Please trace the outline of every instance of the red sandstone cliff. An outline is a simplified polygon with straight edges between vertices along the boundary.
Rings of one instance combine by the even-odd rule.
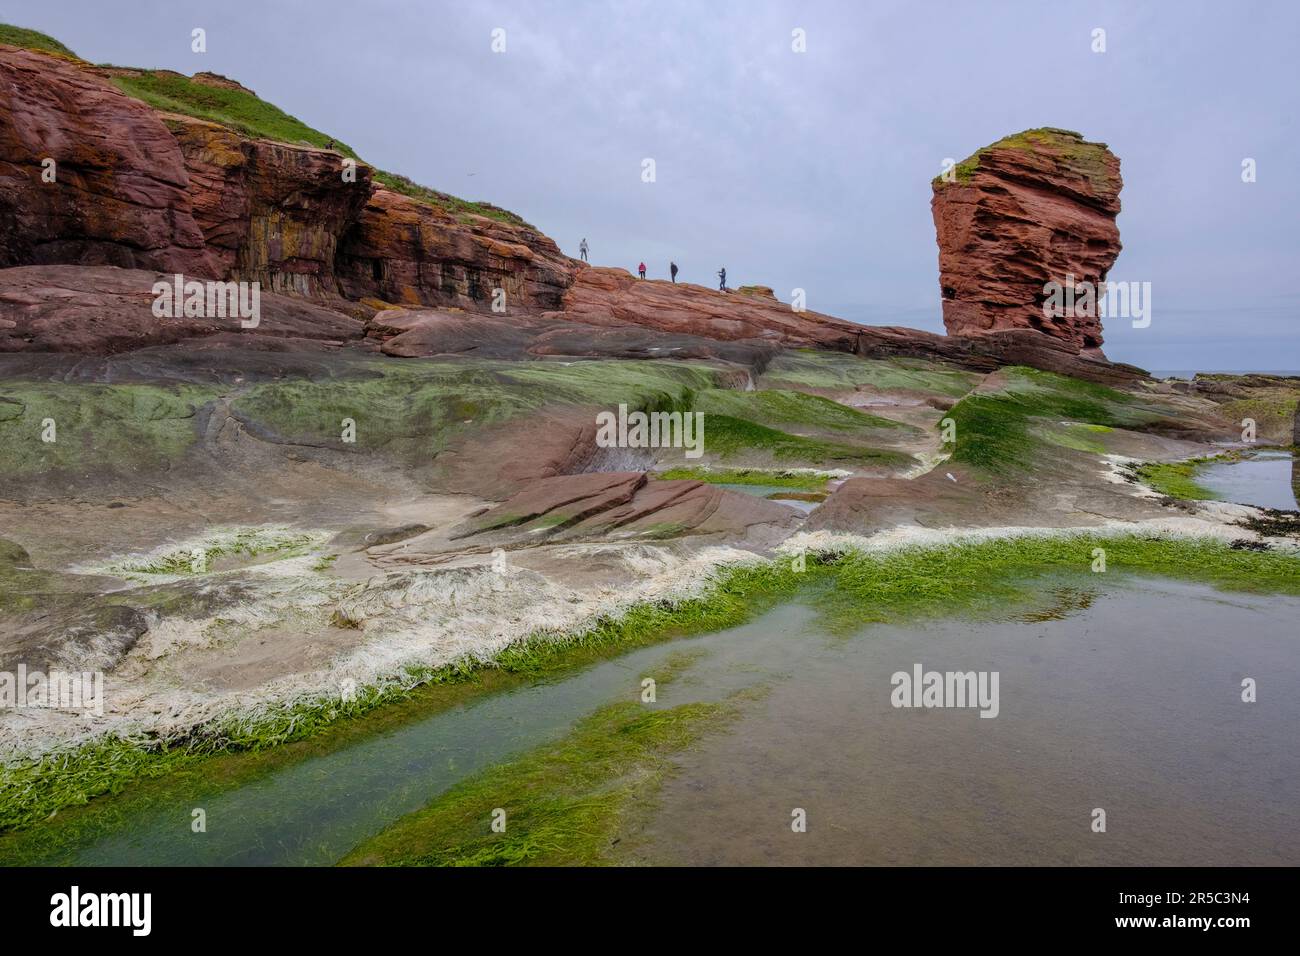
[[[266,291],[324,299],[373,299],[403,305],[451,306],[484,313],[491,309],[495,289],[503,289],[510,310],[557,309],[572,278],[569,262],[552,240],[528,226],[450,210],[373,184],[371,167],[358,161],[352,177],[344,177],[345,156],[333,150],[250,138],[224,126],[183,115],[159,112],[110,85],[111,76],[138,74],[138,70],[95,67],[61,57],[0,45],[0,218],[0,265],[103,264],[186,273],[195,276],[260,282]],[[243,90],[236,82],[209,73],[193,78],[205,84]],[[41,182],[42,160],[49,156],[58,163],[55,183]]]
[[[153,109],[123,93],[89,71],[66,59],[0,45],[0,267],[33,264],[101,264],[211,275],[214,269],[192,212],[186,168],[178,145]],[[45,160],[54,160],[53,181],[44,181]]]
[[[1079,353],[1101,343],[1100,326],[1074,322],[1044,324],[1039,307],[1043,282],[1072,271],[1077,280],[1102,278],[1117,254],[1118,161],[1103,147],[1059,131],[1034,131],[993,144],[959,167],[957,181],[934,187],[947,337],[896,327],[865,327],[818,313],[796,312],[759,286],[727,294],[694,285],[639,281],[623,270],[589,267],[564,256],[552,240],[522,222],[501,221],[376,186],[363,162],[346,178],[343,155],[331,149],[253,139],[218,124],[155,110],[108,85],[113,70],[0,45],[0,305],[0,351],[113,351],[228,332],[223,324],[156,319],[148,312],[153,271],[260,282],[267,292],[315,300],[319,305],[295,311],[276,299],[278,320],[250,333],[295,341],[361,341],[357,318],[394,304],[407,309],[401,321],[374,322],[365,341],[393,355],[479,354],[725,357],[742,362],[781,346],[825,348],[868,355],[923,355],[986,368],[1017,362],[1107,381],[1131,379],[1136,371]],[[81,295],[69,266],[91,264],[146,270],[116,277],[86,269]],[[41,160],[48,155],[59,163],[57,184],[41,182]],[[225,77],[202,76],[195,81],[243,90]],[[496,289],[505,291],[504,312],[492,311]]]
[[[481,312],[490,311],[495,288],[504,289],[504,306],[511,311],[557,309],[572,278],[569,261],[551,239],[531,228],[477,216],[458,217],[448,211],[381,187],[370,195],[353,226],[343,238],[338,257],[339,289],[351,299],[371,298],[405,306],[418,305],[450,306]]]
[[[335,265],[340,237],[355,222],[372,189],[370,167],[357,163],[352,175],[345,179],[344,157],[336,152],[243,137],[221,125],[167,113],[162,118],[177,143],[188,173],[188,193],[195,218],[222,277],[260,283],[269,292],[324,298],[338,294]]]

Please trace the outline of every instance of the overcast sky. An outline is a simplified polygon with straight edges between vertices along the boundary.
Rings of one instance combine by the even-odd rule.
[[[796,286],[806,290],[808,307],[861,321],[942,331],[930,183],[945,157],[959,159],[1008,133],[1044,125],[1070,128],[1110,145],[1123,162],[1122,253],[1109,278],[1153,283],[1150,328],[1112,319],[1104,328],[1108,355],[1153,369],[1300,369],[1300,133],[1295,112],[1300,91],[1300,2],[1202,2],[781,2],[706,0],[627,2],[424,2],[389,0],[222,0],[56,0],[0,5],[0,20],[49,32],[90,61],[228,74],[308,124],[348,142],[365,160],[442,190],[514,209],[574,255],[586,235],[594,263],[632,268],[644,258],[652,277],[664,277],[673,258],[685,280],[711,284],[724,264],[731,284],[770,284],[785,301]],[[189,50],[194,26],[207,30],[207,54]],[[1241,162],[1256,159],[1258,182],[1242,183]],[[644,158],[655,159],[657,180],[642,183]],[[1097,27],[1106,29],[1106,53],[1091,51]],[[795,28],[806,31],[806,53],[791,50]],[[491,51],[495,28],[505,30],[505,53]]]

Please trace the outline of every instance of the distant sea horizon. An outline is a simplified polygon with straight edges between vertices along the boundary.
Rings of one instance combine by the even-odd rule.
[[[1158,378],[1171,378],[1190,379],[1199,374],[1263,375],[1272,376],[1289,376],[1300,377],[1300,370],[1264,370],[1250,369],[1246,370],[1238,369],[1202,369],[1193,370],[1171,370],[1149,369],[1151,376]]]

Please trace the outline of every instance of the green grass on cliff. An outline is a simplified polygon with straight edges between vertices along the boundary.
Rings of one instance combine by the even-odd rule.
[[[144,70],[137,75],[114,76],[112,81],[124,92],[160,111],[185,115],[222,125],[245,136],[319,148],[333,148],[343,155],[361,161],[355,150],[337,138],[321,132],[248,91],[210,85],[173,72]],[[487,202],[473,202],[416,183],[404,176],[375,169],[372,178],[388,188],[430,205],[443,209],[463,220],[469,216],[481,216],[514,225],[529,227],[528,223],[516,214]],[[0,24],[0,43],[45,52],[81,62],[71,50],[55,39],[39,32],[6,24]]]
[[[6,44],[22,48],[55,54],[70,59],[79,60],[75,53],[63,44],[48,35],[32,30],[7,24],[0,23],[0,44]]]
[[[205,84],[184,76],[167,72],[145,72],[137,76],[116,76],[113,82],[126,93],[161,111],[181,114],[220,124],[249,137],[324,148],[332,141],[330,137],[249,92]],[[359,158],[352,148],[335,139],[332,147],[347,157]]]
[[[126,93],[161,111],[177,113],[220,124],[249,137],[322,148],[333,148],[343,155],[360,160],[356,151],[341,141],[313,128],[248,91],[209,85],[175,73],[147,71],[138,76],[128,75],[115,77],[114,82]],[[418,184],[403,176],[375,169],[372,178],[391,189],[459,216],[477,215],[517,225],[528,225],[518,215],[487,203],[472,202]]]
[[[1009,135],[977,151],[955,166],[955,182],[968,183],[978,168],[984,154],[990,150],[1009,149],[1033,151],[1045,148],[1060,154],[1061,158],[1086,176],[1095,187],[1105,187],[1109,178],[1109,172],[1103,160],[1105,144],[1088,142],[1076,131],[1050,127],[1040,127]],[[931,181],[941,187],[948,183],[941,174]]]

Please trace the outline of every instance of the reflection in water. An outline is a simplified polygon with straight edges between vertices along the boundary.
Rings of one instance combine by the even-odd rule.
[[[1218,463],[1206,467],[1198,476],[1197,481],[1227,501],[1283,510],[1295,510],[1300,507],[1297,502],[1295,462],[1289,452],[1269,450],[1255,453],[1239,461]]]
[[[1300,599],[1219,594],[1203,587],[1164,582],[1108,583],[1108,590],[1059,588],[1044,596],[1041,611],[1001,624],[949,621],[920,626],[873,626],[847,638],[823,631],[810,607],[790,603],[743,627],[639,650],[562,679],[488,697],[286,767],[223,793],[183,793],[121,819],[107,809],[65,848],[41,847],[50,861],[89,864],[326,864],[468,775],[567,732],[576,720],[614,699],[638,700],[642,677],[662,674],[667,658],[694,651],[694,663],[659,688],[656,708],[724,698],[743,688],[766,685],[769,693],[745,704],[741,719],[680,758],[680,773],[663,788],[659,812],[630,829],[621,843],[632,861],[705,864],[807,863],[1292,864],[1300,863],[1300,749],[1293,744],[1300,711],[1300,662],[1294,634]],[[890,675],[919,665],[927,670],[999,672],[999,714],[990,720],[969,709],[894,709]],[[1241,680],[1259,680],[1259,703],[1241,702]],[[793,808],[807,810],[808,832],[795,835],[789,827]],[[191,832],[191,809],[206,809],[208,832]],[[1106,809],[1108,832],[1090,832],[1092,810]]]
[[[681,760],[680,773],[666,785],[657,814],[637,836],[643,860],[684,864],[1144,864],[1295,864],[1300,862],[1300,751],[1293,736],[1300,714],[1300,666],[1295,627],[1300,600],[1222,595],[1205,587],[1145,582],[1138,588],[1106,592],[1083,611],[1063,618],[1011,624],[940,623],[924,627],[874,627],[845,642],[817,641],[810,620],[791,621],[788,607],[751,627],[750,640],[763,643],[782,633],[802,648],[797,668],[727,734],[710,738]],[[938,671],[998,671],[1001,709],[997,719],[982,719],[971,709],[894,709],[889,676],[919,664]],[[1242,679],[1259,681],[1259,703],[1242,702]],[[1094,834],[1090,827],[1094,808],[1106,810],[1107,832]],[[791,832],[793,809],[806,810],[807,832]]]

